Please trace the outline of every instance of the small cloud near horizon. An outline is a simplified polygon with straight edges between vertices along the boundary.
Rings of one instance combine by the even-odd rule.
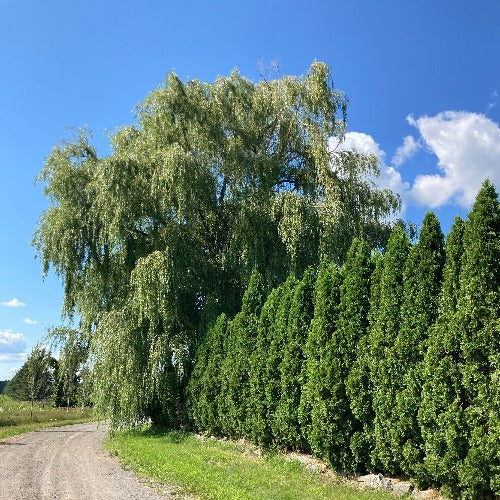
[[[0,331],[0,362],[5,363],[9,363],[24,362],[26,359],[26,344],[24,335],[21,333],[15,333],[10,330]]]
[[[16,298],[14,298],[9,301],[1,302],[0,305],[7,307],[23,307],[27,305]]]
[[[28,318],[23,319],[24,323],[31,325],[37,325],[38,323],[38,321]]]

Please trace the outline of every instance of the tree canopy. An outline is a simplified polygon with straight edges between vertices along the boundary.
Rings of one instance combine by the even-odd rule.
[[[305,268],[325,256],[341,264],[354,236],[364,236],[372,246],[384,247],[391,228],[387,220],[399,210],[401,200],[389,190],[378,190],[372,180],[378,175],[377,158],[339,149],[346,127],[347,98],[334,87],[328,66],[314,61],[304,78],[288,76],[254,83],[235,71],[210,83],[193,80],[183,82],[173,73],[136,108],[136,124],[120,128],[111,136],[111,155],[100,157],[86,131],[54,148],[39,176],[51,205],[42,215],[33,240],[46,272],[52,267],[64,282],[64,314],[81,318],[81,329],[95,357],[96,404],[104,411],[112,411],[115,425],[131,423],[156,411],[164,411],[176,398],[172,372],[182,381],[200,336],[220,313],[236,314],[254,267],[262,274],[265,284],[276,286],[291,272],[301,275]],[[171,395],[163,402],[160,387]]]

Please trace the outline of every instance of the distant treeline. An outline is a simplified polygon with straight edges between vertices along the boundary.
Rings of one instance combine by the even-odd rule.
[[[54,358],[50,349],[39,344],[35,345],[26,361],[10,381],[0,382],[0,392],[14,399],[22,401],[36,401],[45,402],[49,401],[57,407],[82,405],[82,406],[91,404],[89,399],[91,390],[89,370],[86,364],[87,354],[87,346],[78,343],[73,340],[79,337],[78,332],[67,327],[57,327],[50,330],[48,339],[52,339],[53,343],[59,347],[59,359]]]
[[[6,385],[7,385],[9,381],[7,380],[3,381],[0,381],[0,394],[2,394]]]
[[[395,227],[383,256],[361,239],[354,239],[343,267],[324,261],[318,271],[309,267],[300,278],[291,275],[284,283],[267,294],[262,276],[255,271],[244,296],[241,311],[232,319],[222,314],[202,339],[187,389],[187,414],[193,428],[216,435],[250,438],[260,445],[310,451],[329,462],[336,470],[350,472],[367,470],[411,477],[420,487],[435,485],[454,497],[477,498],[500,493],[500,334],[499,330],[500,232],[500,207],[494,187],[486,180],[465,222],[457,216],[445,243],[438,219],[433,213],[426,214],[417,243],[412,245],[403,227]]]

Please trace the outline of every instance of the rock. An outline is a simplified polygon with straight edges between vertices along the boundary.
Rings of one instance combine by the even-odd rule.
[[[394,493],[399,496],[403,496],[409,494],[412,490],[412,486],[409,482],[405,481],[400,481],[393,484],[393,488],[392,488]]]
[[[392,491],[392,483],[390,479],[385,477],[381,474],[367,474],[369,475],[360,476],[357,480],[366,486],[373,489],[383,489],[387,491]]]
[[[391,491],[392,489],[392,483],[391,479],[387,478],[382,478],[381,480],[380,487],[386,491]]]

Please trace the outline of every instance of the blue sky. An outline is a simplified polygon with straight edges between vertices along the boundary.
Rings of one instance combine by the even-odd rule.
[[[397,188],[405,202],[405,217],[419,225],[426,210],[435,209],[446,233],[455,214],[465,216],[483,178],[488,176],[500,187],[500,28],[500,2],[496,0],[442,0],[314,1],[276,0],[241,2],[94,1],[52,1],[0,0],[0,212],[0,380],[11,376],[37,341],[41,340],[48,325],[60,324],[62,287],[52,274],[43,282],[41,266],[29,244],[41,211],[48,207],[40,186],[33,183],[53,145],[69,137],[68,127],[89,126],[100,155],[107,152],[107,132],[133,121],[132,109],[174,69],[181,78],[197,78],[210,81],[236,67],[247,77],[259,80],[259,64],[278,60],[281,74],[304,74],[314,59],[326,62],[332,69],[336,87],[344,91],[349,98],[347,146],[379,155],[382,171],[381,184]]]

